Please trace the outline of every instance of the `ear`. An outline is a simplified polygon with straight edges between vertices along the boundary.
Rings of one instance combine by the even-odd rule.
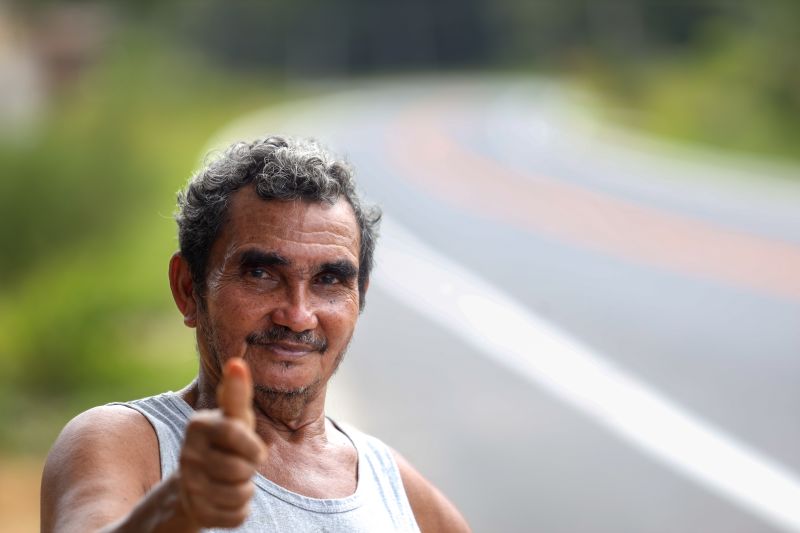
[[[177,251],[172,257],[169,264],[169,277],[170,285],[175,303],[183,316],[185,325],[189,327],[196,327],[197,323],[197,303],[195,299],[194,286],[189,265],[185,258]]]

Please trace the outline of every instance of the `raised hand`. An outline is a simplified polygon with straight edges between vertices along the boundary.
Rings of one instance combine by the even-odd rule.
[[[228,361],[223,370],[223,379],[217,390],[217,402],[224,416],[228,418],[240,420],[250,429],[254,429],[255,421],[252,404],[253,394],[252,379],[247,365],[241,358],[235,358]]]
[[[254,416],[252,404],[253,387],[249,368],[243,360],[235,358],[228,361],[224,367],[222,380],[217,391],[218,410],[200,411],[195,414],[187,427],[185,440],[181,454],[178,480],[182,506],[189,520],[198,527],[236,527],[246,519],[254,489],[251,479],[257,467],[265,458],[265,446],[254,430]]]

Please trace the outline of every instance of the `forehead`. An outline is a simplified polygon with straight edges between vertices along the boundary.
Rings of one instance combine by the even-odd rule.
[[[332,205],[324,202],[268,200],[260,198],[253,187],[245,187],[232,195],[223,229],[212,249],[212,257],[221,251],[227,258],[243,248],[256,247],[292,256],[339,255],[344,255],[358,264],[359,232],[354,213],[349,203],[343,197]]]

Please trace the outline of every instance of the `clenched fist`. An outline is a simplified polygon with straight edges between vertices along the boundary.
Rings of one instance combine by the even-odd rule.
[[[254,415],[252,407],[253,388],[249,368],[242,359],[235,358],[228,361],[224,367],[222,380],[217,392],[218,410],[197,411],[188,424],[184,443],[181,453],[178,480],[181,502],[188,519],[198,527],[234,527],[243,523],[249,512],[249,503],[253,495],[254,487],[251,479],[257,467],[265,458],[266,448],[254,430]]]

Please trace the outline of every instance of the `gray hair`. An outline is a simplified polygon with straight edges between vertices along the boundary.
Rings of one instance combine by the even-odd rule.
[[[364,306],[366,284],[373,266],[373,257],[381,215],[379,207],[362,205],[357,192],[352,170],[349,165],[321,147],[314,140],[274,136],[249,143],[241,142],[233,144],[219,157],[210,162],[190,179],[186,187],[178,193],[178,210],[176,214],[180,252],[189,264],[193,280],[202,295],[205,289],[206,270],[210,251],[224,224],[231,195],[240,188],[253,184],[258,195],[265,200],[303,200],[333,204],[343,195],[354,211],[360,235],[358,286],[360,308]]]

